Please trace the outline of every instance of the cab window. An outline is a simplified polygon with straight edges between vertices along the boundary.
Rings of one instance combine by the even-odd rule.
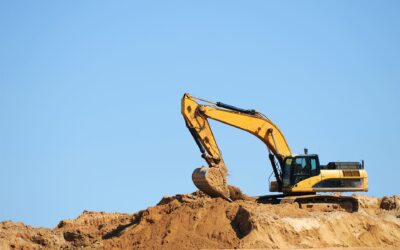
[[[283,186],[285,186],[285,187],[290,185],[291,168],[292,163],[293,159],[291,158],[286,158],[285,163],[283,170]]]
[[[319,174],[318,171],[317,166],[316,159],[312,158],[310,159],[311,165],[311,176],[315,176]]]
[[[310,164],[307,164],[307,162],[306,158],[302,157],[297,157],[299,158],[296,158],[294,163],[293,166],[293,179],[292,177],[293,184],[297,183],[309,177],[311,172],[311,168]]]

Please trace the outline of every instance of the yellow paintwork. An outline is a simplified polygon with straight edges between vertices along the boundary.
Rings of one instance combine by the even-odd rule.
[[[319,175],[308,178],[299,182],[292,187],[284,187],[283,190],[284,193],[296,193],[319,192],[343,192],[364,191],[368,191],[368,176],[366,170],[363,169],[357,170],[361,175],[356,177],[352,176],[343,176],[343,170],[333,169],[335,170],[321,170]],[[313,186],[321,181],[330,179],[362,179],[362,183],[359,187],[349,188],[336,188],[332,187],[328,188],[313,188]]]
[[[284,136],[277,126],[272,121],[257,112],[255,115],[246,114],[221,108],[214,105],[201,105],[190,94],[184,94],[181,105],[181,112],[188,126],[194,129],[197,137],[202,143],[208,154],[205,159],[211,167],[215,163],[225,166],[218,146],[207,119],[212,119],[248,132],[252,134],[264,142],[270,151],[275,155],[280,155],[284,158],[292,155],[290,148]],[[353,177],[355,176],[347,177],[343,176],[343,170],[321,170],[319,175],[308,178],[299,182],[293,187],[284,187],[282,191],[287,194],[294,193],[332,192],[347,191],[368,191],[368,179],[366,170],[358,170],[361,176]],[[358,178],[363,179],[361,187],[355,188],[348,188],[344,189],[332,188],[322,188],[316,189],[312,187],[320,181],[331,179],[338,179],[354,179]]]
[[[197,135],[204,144],[207,153],[211,156],[220,158],[222,161],[221,153],[216,142],[210,126],[206,117],[198,114],[198,110],[199,104],[194,100],[187,94],[185,94],[182,99],[181,111],[187,124],[191,127],[195,129]]]
[[[214,137],[211,129],[207,120],[209,118],[246,131],[254,135],[266,144],[269,149],[276,155],[279,154],[285,157],[292,155],[289,147],[284,136],[276,125],[266,118],[260,115],[250,115],[224,109],[209,105],[199,105],[189,94],[185,94],[182,99],[182,114],[189,125],[195,129],[199,137],[205,144],[206,149],[209,154],[216,157],[221,157],[221,154]],[[272,128],[272,133],[273,137],[272,137],[268,130]],[[274,136],[276,146],[273,140]]]

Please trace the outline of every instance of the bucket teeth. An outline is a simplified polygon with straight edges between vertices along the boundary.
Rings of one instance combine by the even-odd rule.
[[[193,171],[192,175],[192,179],[196,187],[201,191],[213,197],[221,197],[229,201],[231,201],[228,187],[226,183],[226,178],[219,168],[200,167],[202,168],[197,168]]]

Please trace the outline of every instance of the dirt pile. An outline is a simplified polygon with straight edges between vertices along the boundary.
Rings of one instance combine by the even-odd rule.
[[[26,226],[21,223],[5,222],[0,222],[0,249],[69,249],[86,248],[107,249],[158,248],[179,249],[208,248],[314,248],[337,247],[400,247],[400,214],[398,206],[399,196],[380,199],[363,196],[357,196],[360,202],[359,212],[351,213],[342,211],[326,212],[319,210],[310,211],[300,208],[294,204],[260,204],[250,200],[238,200],[230,202],[220,198],[211,198],[197,191],[196,193],[163,198],[158,205],[132,214],[109,213],[84,211],[77,219],[61,221],[55,229],[35,228]]]
[[[381,201],[380,206],[381,209],[390,210],[400,210],[400,197],[396,196],[392,196],[390,197],[384,196]]]

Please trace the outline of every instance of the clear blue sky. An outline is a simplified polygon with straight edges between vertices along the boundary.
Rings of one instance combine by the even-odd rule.
[[[338,160],[365,160],[370,179],[370,196],[400,194],[398,157],[400,137],[400,26],[400,1],[141,1],[1,1],[0,6],[0,204],[0,220],[22,221],[30,225],[54,227],[60,219],[77,217],[83,210],[133,212],[154,205],[164,196],[196,191],[191,179],[192,170],[204,163],[180,115],[180,99],[184,92],[246,108],[254,108],[268,115],[283,131],[293,151],[299,153],[307,146],[311,153],[319,153],[322,163]],[[230,172],[230,182],[251,195],[266,194],[270,169],[266,148],[258,139],[236,129],[212,123],[217,138]]]

